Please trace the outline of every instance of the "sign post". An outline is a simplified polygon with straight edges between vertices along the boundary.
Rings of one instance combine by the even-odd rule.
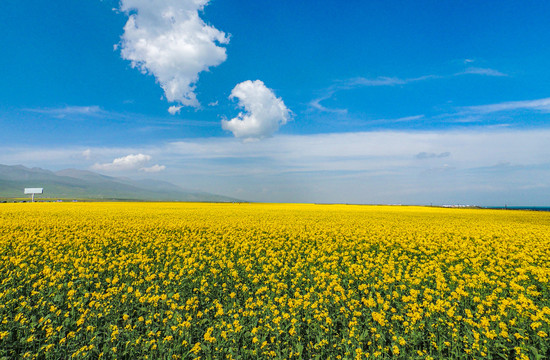
[[[32,202],[34,202],[34,195],[37,194],[42,194],[43,192],[43,188],[25,188],[24,190],[24,194],[31,194],[32,196]]]

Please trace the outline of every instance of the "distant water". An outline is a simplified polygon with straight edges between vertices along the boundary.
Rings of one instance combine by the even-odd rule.
[[[550,207],[534,206],[536,207],[520,206],[507,206],[503,207],[486,207],[489,209],[493,209],[512,210],[521,210],[540,211],[550,211]]]

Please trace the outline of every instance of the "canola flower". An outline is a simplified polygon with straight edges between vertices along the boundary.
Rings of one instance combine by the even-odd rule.
[[[537,212],[407,207],[333,205],[148,203],[86,203],[36,204],[3,204],[0,208],[0,359],[397,359],[550,359],[550,214]]]

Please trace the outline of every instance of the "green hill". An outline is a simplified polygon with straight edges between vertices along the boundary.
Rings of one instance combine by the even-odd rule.
[[[44,188],[44,194],[36,197],[37,199],[46,198],[81,199],[110,200],[174,201],[197,201],[230,202],[239,200],[229,197],[203,192],[187,190],[168,182],[147,179],[139,180],[106,176],[89,171],[70,169],[54,172],[38,168],[29,168],[19,165],[14,166],[0,165],[0,197],[7,198],[16,198],[27,197],[23,194],[24,188],[35,187]]]

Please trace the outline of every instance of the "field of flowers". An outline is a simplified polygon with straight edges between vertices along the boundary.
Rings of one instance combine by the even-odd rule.
[[[256,359],[550,359],[550,213],[520,211],[336,205],[142,203],[0,204],[0,359]]]

